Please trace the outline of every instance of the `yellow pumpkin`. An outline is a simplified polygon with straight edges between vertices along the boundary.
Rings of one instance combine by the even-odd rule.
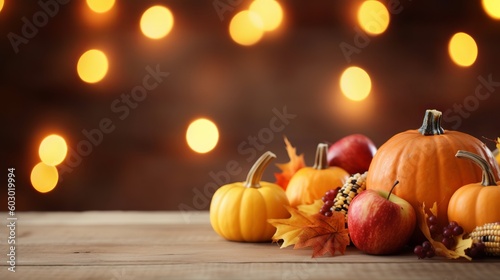
[[[465,150],[476,153],[487,159],[490,164],[495,164],[494,173],[500,175],[500,169],[496,164],[490,149],[478,139],[468,134],[457,131],[445,130],[441,127],[442,112],[435,110],[427,110],[422,125],[419,129],[404,131],[393,136],[380,147],[372,160],[368,171],[366,189],[383,190],[388,191],[390,187],[387,182],[399,180],[401,185],[394,190],[394,194],[410,202],[415,209],[420,209],[424,201],[427,207],[431,207],[436,201],[438,210],[437,216],[439,226],[445,226],[448,222],[447,212],[449,200],[456,190],[467,184],[481,181],[481,172],[471,162],[457,160],[454,156],[457,150]],[[415,211],[420,215],[420,211]]]
[[[337,187],[342,187],[349,177],[349,173],[342,168],[328,165],[327,157],[328,145],[320,142],[317,147],[315,158],[315,163],[313,167],[304,167],[298,170],[291,178],[286,189],[286,194],[291,206],[295,207],[304,204],[310,204],[319,199],[328,191]]]
[[[277,229],[266,221],[269,219],[284,219],[290,216],[289,212],[286,210],[285,205],[290,205],[284,191],[280,186],[273,183],[261,181],[262,173],[268,165],[276,156],[270,152],[266,152],[256,161],[250,170],[245,182],[237,182],[225,185],[216,190],[212,198],[210,206],[210,222],[212,227],[219,235],[228,240],[234,241],[251,242],[259,242],[270,241],[276,230]]]
[[[481,226],[487,223],[500,222],[500,187],[491,168],[485,159],[476,154],[460,150],[456,153],[456,157],[469,159],[479,165],[483,173],[482,181],[476,183],[468,184],[458,189],[451,198],[448,205],[448,217],[450,221],[455,221],[463,228],[466,233],[470,233],[474,230],[476,226]]]

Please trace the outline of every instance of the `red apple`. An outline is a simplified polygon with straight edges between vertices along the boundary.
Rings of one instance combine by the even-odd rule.
[[[373,157],[377,150],[377,148],[371,139],[362,134],[353,134],[344,137],[331,145],[329,148],[327,155],[327,159],[330,166],[337,166],[342,168],[351,174],[359,173],[363,173],[368,170],[370,164]]]
[[[351,240],[358,249],[368,254],[380,255],[393,254],[401,251],[408,243],[414,231],[416,224],[416,215],[414,210],[410,203],[403,199],[392,194],[392,190],[397,183],[396,182],[390,192],[385,191],[365,190],[358,195],[352,200],[347,213],[348,219],[348,229]]]

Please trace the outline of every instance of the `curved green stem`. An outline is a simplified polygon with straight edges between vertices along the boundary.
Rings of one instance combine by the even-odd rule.
[[[315,158],[315,162],[314,163],[313,168],[319,170],[326,169],[329,167],[327,159],[328,145],[329,144],[323,143],[319,143],[317,147]]]
[[[456,154],[455,156],[459,158],[465,158],[471,160],[476,164],[482,169],[482,180],[481,185],[484,186],[495,186],[497,185],[495,179],[495,177],[492,170],[490,166],[486,160],[480,156],[471,152],[466,151],[462,150],[459,150]]]
[[[273,153],[269,151],[267,151],[254,163],[249,172],[246,179],[245,184],[244,182],[245,187],[249,187],[258,188],[260,187],[260,182],[264,171],[271,161],[275,159],[276,157],[277,156]]]
[[[442,114],[439,110],[428,109],[425,114],[422,126],[417,130],[423,135],[427,136],[444,134],[444,130],[441,126],[441,120]]]

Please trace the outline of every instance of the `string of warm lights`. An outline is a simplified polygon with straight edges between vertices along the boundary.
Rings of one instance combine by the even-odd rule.
[[[275,30],[280,26],[283,19],[283,11],[281,6],[277,1],[271,0],[255,0],[250,5],[248,9],[241,11],[234,16],[231,21],[229,27],[229,33],[233,41],[244,46],[250,46],[259,42],[263,37],[266,32],[270,32]]]
[[[39,148],[39,156],[41,160],[32,170],[30,179],[34,188],[41,193],[45,193],[54,189],[58,181],[58,171],[56,166],[63,162],[66,157],[68,148],[66,142],[63,137],[55,134],[50,134],[41,141]]]
[[[284,18],[284,11],[281,3],[275,0],[253,0],[247,8],[240,11],[233,16],[229,23],[228,34],[236,44],[247,47],[255,45],[269,32],[276,30],[281,26]],[[66,142],[62,136],[52,134],[43,139],[39,148],[39,155],[41,160],[33,169],[31,175],[31,181],[34,188],[38,191],[43,193],[52,190],[56,185],[58,180],[57,165],[64,161],[67,153],[67,147]],[[391,14],[383,2],[376,0],[368,0],[361,3],[357,9],[356,20],[359,27],[368,35],[373,37],[382,35],[389,27],[391,20]],[[145,10],[140,19],[140,30],[145,37],[154,40],[158,40],[166,37],[174,27],[174,14],[167,6],[155,5]],[[351,65],[342,72],[339,81],[339,87],[343,95],[349,100],[356,102],[362,101],[369,97],[372,85],[372,80],[368,72],[360,66]],[[219,137],[219,133],[216,123],[206,118],[200,118],[190,123],[186,131],[186,142],[191,149],[198,153],[207,153],[216,147]],[[107,55],[100,49],[89,49],[80,56],[76,66],[77,74],[83,82],[93,84],[101,82],[106,76],[109,68]],[[458,32],[451,37],[448,46],[448,51],[451,61],[460,67],[468,67],[474,64],[478,55],[478,47],[473,37],[463,32]],[[115,5],[115,0],[85,0],[89,10],[98,14],[104,14],[110,12]],[[482,8],[488,16],[495,20],[500,20],[500,0],[482,0]],[[0,13],[4,6],[4,0],[0,0]]]

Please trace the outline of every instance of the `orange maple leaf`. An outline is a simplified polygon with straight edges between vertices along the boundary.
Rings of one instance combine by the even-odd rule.
[[[335,211],[330,218],[318,213],[313,215],[313,224],[305,227],[301,235],[297,244],[295,244],[294,248],[312,247],[313,251],[312,258],[322,256],[329,252],[333,256],[337,250],[342,254],[344,254],[347,246],[349,245],[350,241],[348,230],[345,226],[345,216],[340,212]]]
[[[449,259],[456,259],[462,257],[471,260],[471,258],[465,252],[466,249],[471,247],[473,242],[471,238],[463,238],[465,233],[455,237],[456,243],[455,248],[449,249],[441,242],[433,239],[428,226],[427,221],[428,215],[425,209],[425,201],[419,209],[421,215],[417,215],[418,223],[421,230],[424,235],[434,248],[436,255],[445,257]],[[437,206],[436,201],[429,210],[433,215],[437,217]]]
[[[291,215],[290,218],[284,219],[268,219],[268,222],[272,225],[277,228],[275,233],[271,239],[276,242],[283,239],[283,242],[280,248],[284,248],[299,242],[299,237],[303,230],[303,228],[313,223],[310,217],[311,215],[305,212],[300,211],[290,206],[284,206]]]
[[[292,216],[287,219],[270,219],[267,221],[277,228],[277,230],[272,238],[274,242],[284,240],[280,248],[283,248],[295,244],[294,249],[306,247],[313,247],[313,252],[312,257],[316,257],[324,255],[329,252],[333,256],[337,250],[343,255],[347,246],[350,242],[347,229],[345,226],[345,219],[343,214],[339,212],[334,212],[330,218],[318,213],[310,214],[289,206],[285,206]]]
[[[276,179],[276,184],[280,185],[284,190],[286,190],[288,183],[293,175],[301,168],[305,167],[304,154],[298,155],[296,153],[296,148],[292,146],[288,139],[284,137],[286,148],[290,161],[286,163],[279,163],[275,165],[283,172],[274,174]]]
[[[314,214],[319,213],[321,208],[324,204],[324,203],[322,199],[318,199],[313,202],[314,203],[308,204],[302,204],[297,206],[297,209],[305,213],[313,215],[311,214]]]

